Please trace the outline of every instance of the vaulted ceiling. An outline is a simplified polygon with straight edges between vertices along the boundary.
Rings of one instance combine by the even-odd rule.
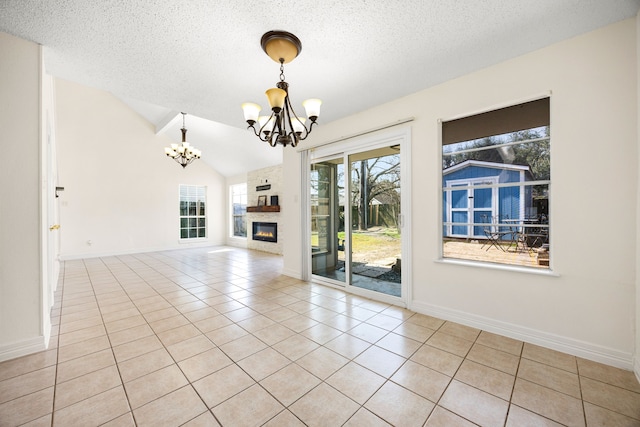
[[[95,2],[83,0],[5,0],[0,3],[0,30],[43,45],[47,71],[55,76],[108,91],[124,100],[158,127],[179,139],[180,110],[214,123],[187,118],[190,142],[203,150],[203,159],[227,177],[281,161],[281,149],[270,148],[245,129],[240,103],[251,100],[267,107],[263,92],[279,80],[279,65],[263,54],[259,41],[264,32],[277,29],[292,32],[303,42],[300,57],[284,67],[292,100],[302,116],[301,101],[314,96],[323,100],[320,125],[551,44],[635,15],[640,7],[640,0],[395,0],[243,0],[225,1],[199,0],[108,0]]]

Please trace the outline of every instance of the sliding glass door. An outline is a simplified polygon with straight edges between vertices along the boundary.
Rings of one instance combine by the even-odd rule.
[[[311,257],[311,275],[314,280],[348,288],[357,293],[404,299],[402,266],[403,248],[409,246],[403,242],[406,232],[402,223],[403,202],[401,198],[402,178],[406,172],[401,170],[401,140],[393,139],[389,143],[364,145],[347,152],[333,153],[329,151],[327,156],[312,158],[309,162],[309,206]]]

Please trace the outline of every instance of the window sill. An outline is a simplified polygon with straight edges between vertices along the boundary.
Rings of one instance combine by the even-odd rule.
[[[529,274],[533,274],[552,277],[560,277],[560,274],[548,269],[540,269],[529,267],[483,262],[446,258],[442,258],[434,260],[437,263],[462,266],[479,268],[483,268],[506,271]]]

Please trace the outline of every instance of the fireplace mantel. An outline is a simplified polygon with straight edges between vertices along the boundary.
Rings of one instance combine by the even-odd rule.
[[[280,212],[280,206],[278,205],[269,205],[267,206],[248,206],[246,209],[248,213],[254,213],[273,212]]]

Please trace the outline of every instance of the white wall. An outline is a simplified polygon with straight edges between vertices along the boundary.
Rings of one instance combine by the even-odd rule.
[[[188,247],[179,243],[178,184],[207,185],[208,238],[205,244],[212,245],[224,244],[226,240],[227,191],[225,179],[199,159],[184,168],[164,154],[164,146],[180,141],[181,135],[156,135],[154,126],[109,93],[63,80],[56,79],[58,161],[60,184],[66,188],[60,197],[61,255],[64,259]]]
[[[2,61],[0,68],[0,138],[2,150],[7,154],[0,170],[0,361],[45,348],[41,298],[41,263],[40,144],[40,47],[36,44],[0,32],[0,57]]]
[[[409,117],[416,117],[412,124],[412,276],[410,308],[625,368],[631,368],[635,344],[634,329],[635,315],[638,141],[636,50],[636,20],[630,19],[493,66],[350,117],[317,127],[305,147],[330,141]],[[543,275],[505,269],[487,268],[440,262],[441,145],[439,139],[439,121],[518,103],[551,93],[552,183],[550,199],[551,215],[551,258],[554,275]],[[286,215],[285,273],[295,276],[301,276],[301,256],[300,189],[293,185],[286,189],[285,202],[292,204]],[[299,182],[301,153],[285,149],[284,180],[289,183]]]

